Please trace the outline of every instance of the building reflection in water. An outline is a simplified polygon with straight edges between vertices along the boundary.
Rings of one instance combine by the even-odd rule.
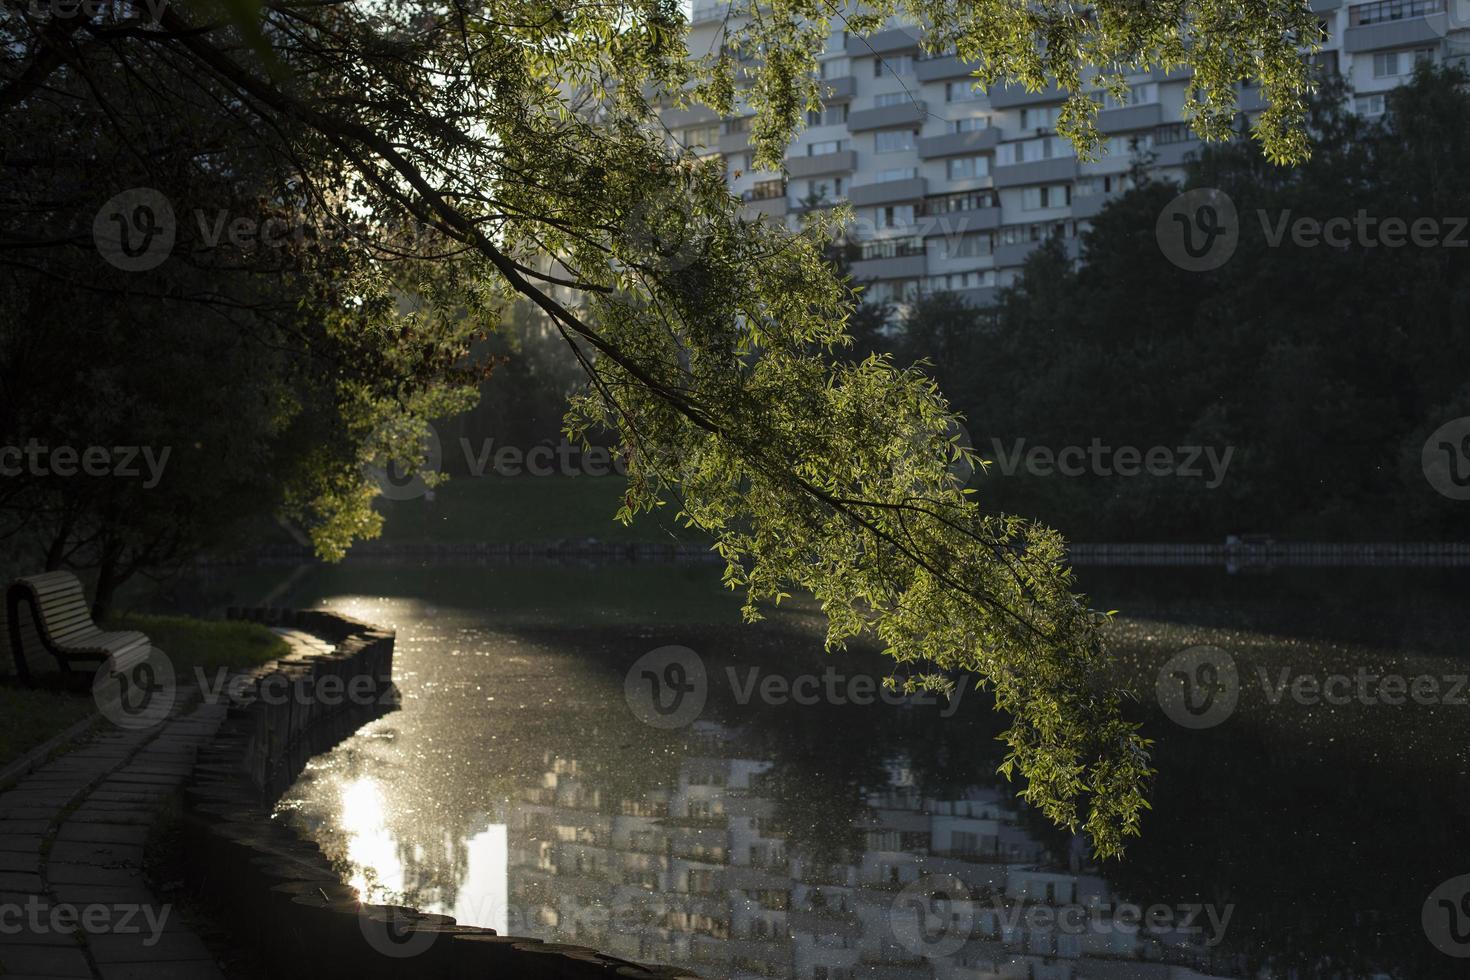
[[[712,725],[706,754],[688,755],[679,766],[676,784],[621,799],[585,775],[574,758],[550,757],[541,782],[508,805],[509,932],[587,945],[633,960],[686,966],[708,978],[800,978],[804,980],[980,980],[985,977],[1036,980],[1186,980],[1208,976],[1214,922],[1199,910],[1157,908],[1143,923],[1089,866],[1080,846],[1059,860],[1023,827],[1008,788],[974,789],[941,801],[920,795],[901,755],[887,761],[888,788],[868,796],[860,850],[835,863],[814,863],[792,846],[777,823],[768,761],[737,757]]]
[[[404,843],[396,838],[389,826],[385,796],[377,779],[360,776],[341,785],[336,813],[343,857],[350,870],[346,883],[370,900],[398,900],[408,896],[419,897],[420,890],[411,886],[427,856],[419,845],[407,845],[415,853],[404,854]],[[435,906],[433,910],[454,916],[458,921],[491,927],[504,934],[508,932],[507,829],[504,824],[491,824],[450,850],[462,852],[454,901],[445,908],[429,901],[422,904]]]

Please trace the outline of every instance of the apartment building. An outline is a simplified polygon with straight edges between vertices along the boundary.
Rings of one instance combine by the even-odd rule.
[[[702,108],[666,111],[663,122],[685,146],[724,157],[730,186],[750,212],[795,224],[806,210],[846,200],[856,211],[851,252],[854,276],[872,282],[870,296],[900,305],[928,292],[953,291],[982,306],[1017,275],[1026,256],[1044,240],[1057,235],[1075,257],[1080,234],[1109,198],[1126,190],[1134,164],[1146,161],[1159,176],[1181,176],[1183,162],[1201,146],[1180,116],[1191,83],[1189,73],[1152,71],[1132,77],[1126,102],[1099,91],[1098,127],[1106,137],[1106,154],[1097,162],[1079,162],[1069,142],[1054,132],[1062,96],[1055,88],[1032,93],[1015,86],[977,92],[969,79],[970,66],[953,56],[931,56],[920,50],[920,30],[912,25],[895,24],[865,39],[834,32],[819,67],[830,95],[789,149],[784,173],[753,171],[748,139],[749,115],[721,118]],[[1318,60],[1323,71],[1342,73],[1355,91],[1355,111],[1374,116],[1384,112],[1384,93],[1405,79],[1422,60],[1470,65],[1470,8],[1464,0],[1375,0],[1365,3],[1310,0],[1331,38]],[[717,49],[730,4],[694,0],[690,49]],[[1258,89],[1248,87],[1239,96],[1240,111],[1249,118],[1264,108]]]

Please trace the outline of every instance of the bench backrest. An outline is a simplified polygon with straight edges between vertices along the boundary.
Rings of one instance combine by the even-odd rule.
[[[29,590],[34,597],[39,613],[37,626],[52,643],[63,645],[76,638],[98,632],[80,580],[70,571],[53,571],[16,579],[16,584]]]

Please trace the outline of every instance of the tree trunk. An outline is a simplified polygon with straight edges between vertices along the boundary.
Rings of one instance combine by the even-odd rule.
[[[66,544],[69,539],[71,530],[74,524],[74,517],[69,515],[64,518],[53,538],[47,553],[44,571],[54,571],[60,569],[66,553]]]
[[[99,565],[92,614],[94,621],[100,623],[110,610],[115,589],[121,583],[117,573],[121,549],[117,544],[110,540],[103,547],[101,561]]]

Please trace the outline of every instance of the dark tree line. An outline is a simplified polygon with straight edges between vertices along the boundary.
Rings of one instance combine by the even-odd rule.
[[[1202,447],[1233,450],[1222,479],[1211,489],[1207,457],[1199,458],[1203,476],[1067,476],[990,468],[972,481],[986,508],[1037,514],[1076,540],[1212,540],[1243,531],[1301,540],[1429,540],[1464,537],[1470,529],[1468,505],[1438,493],[1424,475],[1420,451],[1436,428],[1470,413],[1470,173],[1470,99],[1462,73],[1425,68],[1390,96],[1382,119],[1355,116],[1340,85],[1327,85],[1312,109],[1314,158],[1294,170],[1270,165],[1247,143],[1210,147],[1189,166],[1185,189],[1212,187],[1226,191],[1238,212],[1239,240],[1233,256],[1213,272],[1185,272],[1166,259],[1155,235],[1155,221],[1182,188],[1148,180],[1109,204],[1084,236],[1085,260],[1074,266],[1055,242],[1038,250],[994,311],[980,312],[943,293],[916,304],[889,335],[869,333],[869,342],[906,362],[926,358],[942,389],[965,415],[975,448],[988,460],[1013,454],[1020,439],[1029,447]],[[1347,247],[1314,244],[1310,225],[1296,235],[1297,220],[1340,217],[1333,236]],[[1422,218],[1421,244],[1383,224],[1394,217],[1410,230]]]

